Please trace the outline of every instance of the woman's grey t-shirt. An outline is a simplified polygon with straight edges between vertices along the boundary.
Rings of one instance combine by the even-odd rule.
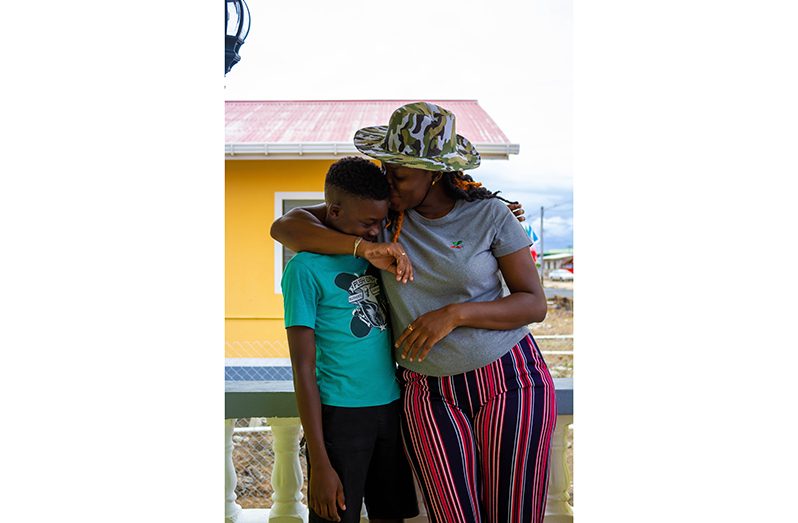
[[[394,342],[411,322],[423,314],[453,303],[493,301],[503,296],[502,282],[496,259],[532,245],[529,238],[516,218],[503,202],[496,199],[471,201],[459,200],[448,214],[438,219],[425,218],[413,210],[406,211],[399,243],[405,247],[414,268],[414,281],[405,284],[397,283],[394,275],[384,272],[382,280],[390,306]],[[395,356],[399,365],[424,375],[439,376],[459,374],[485,366],[503,355],[529,333],[529,329],[525,326],[510,330],[493,330],[465,327],[458,327],[434,346],[422,362],[401,359],[401,351],[395,348]],[[381,241],[389,241],[393,231],[383,231]]]

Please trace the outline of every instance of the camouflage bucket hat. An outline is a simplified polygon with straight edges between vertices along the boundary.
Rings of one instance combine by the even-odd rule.
[[[480,165],[480,156],[475,147],[466,139],[456,133],[455,122],[455,115],[442,107],[426,102],[417,102],[402,106],[394,111],[387,126],[366,127],[357,131],[354,137],[354,145],[360,152],[384,162],[433,171],[453,171],[473,169]]]

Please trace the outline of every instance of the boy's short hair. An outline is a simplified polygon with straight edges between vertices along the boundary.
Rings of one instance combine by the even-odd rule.
[[[373,200],[388,200],[390,193],[390,188],[386,177],[378,166],[371,161],[364,158],[351,156],[342,158],[331,165],[327,173],[325,181],[325,193],[330,193],[330,189],[334,188],[356,197]]]

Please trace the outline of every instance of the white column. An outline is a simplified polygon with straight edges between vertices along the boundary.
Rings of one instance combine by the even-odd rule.
[[[557,424],[552,438],[551,449],[551,457],[548,493],[544,523],[573,523],[573,511],[568,502],[568,492],[571,482],[566,456],[567,448],[567,435],[573,420],[573,415],[560,415],[557,419]]]
[[[426,508],[424,504],[424,500],[423,495],[417,481],[416,481],[414,475],[414,483],[419,511],[419,515],[413,518],[405,519],[405,523],[430,523],[426,512]]]
[[[237,481],[235,469],[233,461],[233,431],[236,419],[225,419],[225,523],[235,523],[240,514],[242,509],[236,502],[236,498],[235,489]]]
[[[272,427],[274,442],[274,454],[275,458],[271,481],[274,492],[272,497],[273,503],[269,517],[269,523],[296,523],[307,521],[307,507],[302,504],[302,496],[301,489],[303,482],[303,475],[299,458],[299,445],[301,424],[299,418],[268,418],[268,425]]]

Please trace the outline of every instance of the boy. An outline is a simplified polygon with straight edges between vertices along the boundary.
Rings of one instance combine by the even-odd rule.
[[[387,306],[379,285],[379,275],[365,260],[349,255],[324,255],[300,252],[287,264],[282,281],[286,324],[297,401],[308,450],[310,523],[325,521],[359,522],[362,501],[364,497],[370,520],[375,523],[396,523],[419,514],[412,476],[401,445],[399,392],[392,353]],[[364,158],[347,157],[331,165],[325,180],[326,226],[374,242],[388,210],[389,184],[377,166]]]

